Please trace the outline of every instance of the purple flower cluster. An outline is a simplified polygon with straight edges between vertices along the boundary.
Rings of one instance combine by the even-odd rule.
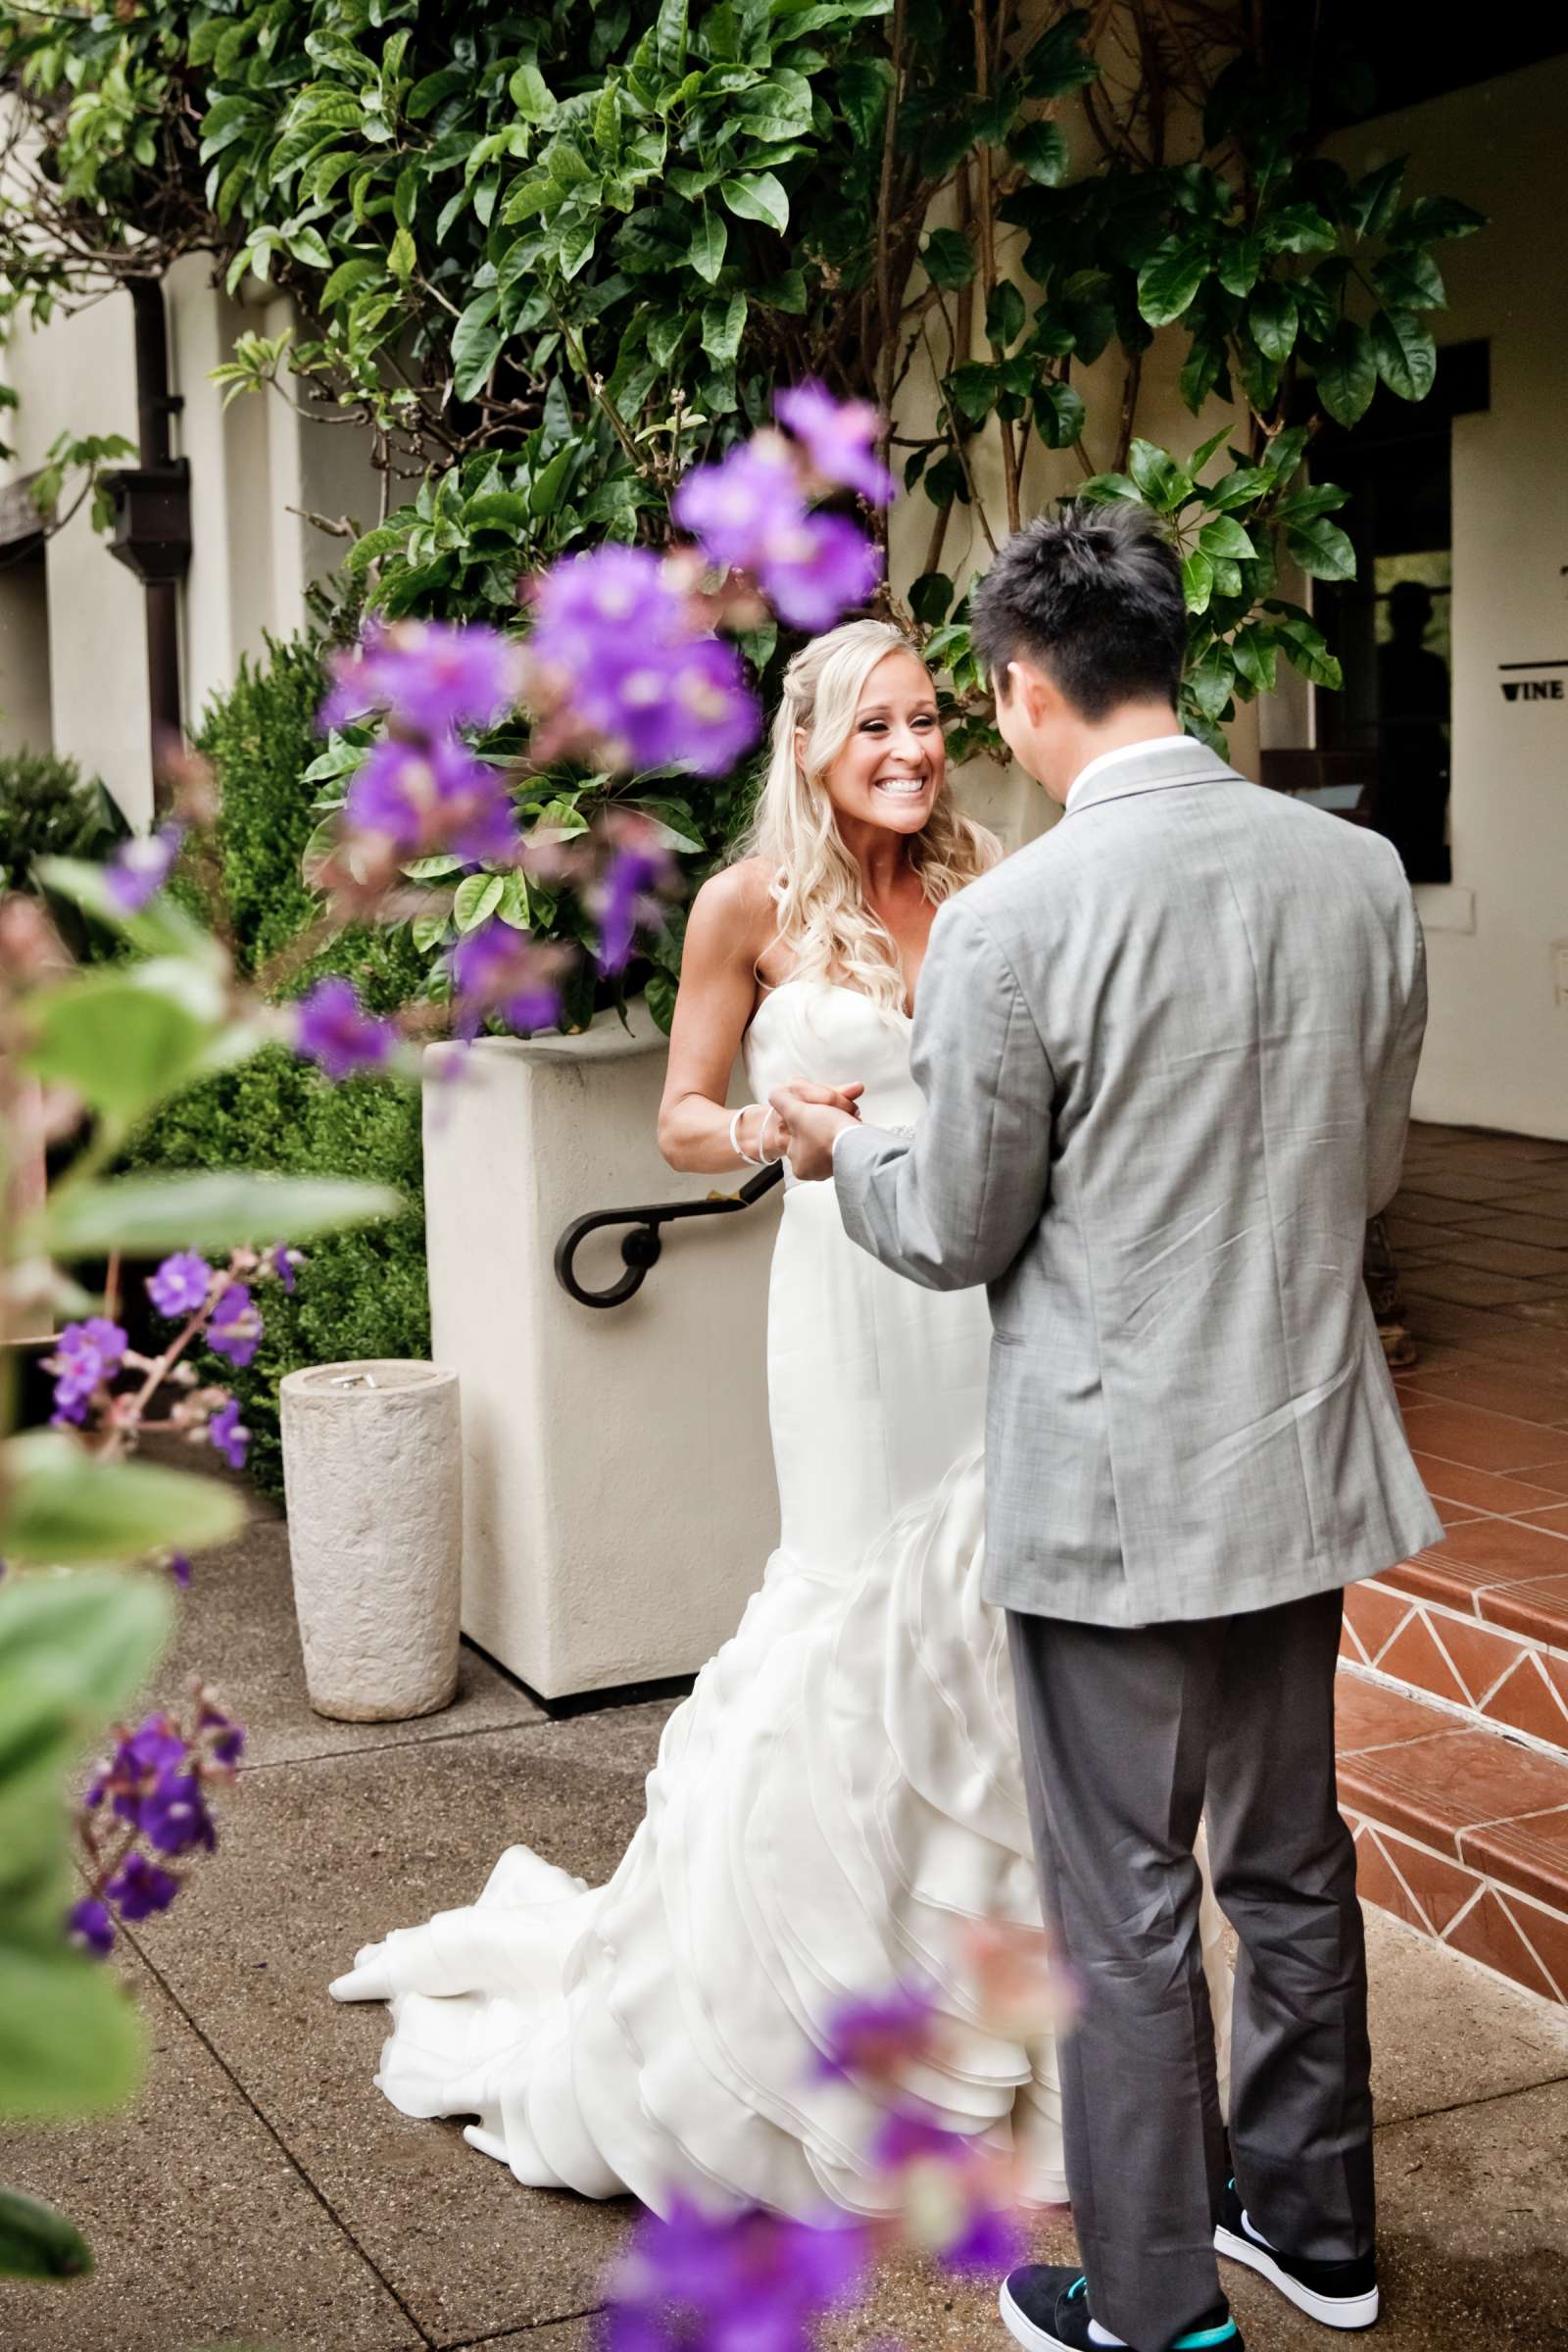
[[[946,2269],[959,2275],[985,2276],[1004,2272],[1019,2258],[1023,2241],[1012,2208],[1012,2181],[1009,2163],[965,2134],[939,2128],[906,2107],[896,2109],[877,2135],[872,2152],[879,2167],[894,2179],[907,2232]]]
[[[589,896],[599,923],[598,968],[604,975],[621,973],[630,959],[639,929],[658,929],[664,921],[667,903],[679,885],[676,865],[656,825],[635,811],[612,811],[601,828],[610,850],[602,876]]]
[[[245,1467],[251,1432],[241,1423],[238,1401],[229,1396],[209,1418],[206,1430],[208,1440],[233,1470],[241,1470]]]
[[[556,1025],[563,1013],[560,980],[564,952],[542,944],[494,916],[459,940],[452,952],[449,964],[460,1036],[472,1039],[487,1014],[497,1013],[514,1032],[526,1034]]]
[[[106,891],[122,915],[139,913],[167,883],[184,840],[184,827],[170,823],[149,836],[127,840],[104,868]]]
[[[821,2322],[852,2299],[866,2276],[868,2240],[855,2226],[818,2229],[756,2209],[716,2219],[678,2199],[665,2220],[645,2214],[627,2253],[612,2273],[609,2293],[608,2352],[809,2352]]]
[[[145,1282],[149,1298],[161,1316],[172,1320],[191,1316],[206,1304],[212,1278],[212,1269],[205,1258],[192,1251],[178,1251],[165,1259]]]
[[[220,1295],[208,1319],[207,1338],[209,1347],[243,1369],[253,1360],[265,1329],[263,1319],[253,1300],[249,1288],[243,1283],[230,1283]]]
[[[684,479],[672,503],[673,517],[696,539],[707,561],[720,570],[736,568],[753,574],[779,616],[804,631],[825,629],[869,596],[881,575],[882,554],[843,515],[808,512],[808,500],[822,490],[850,487],[874,504],[885,504],[894,494],[894,483],[871,450],[879,422],[876,412],[863,403],[837,404],[819,383],[809,382],[777,395],[775,413],[797,438],[794,445],[768,432],[734,450],[718,466],[700,468]]]
[[[384,1068],[398,1035],[394,1023],[366,1014],[353,984],[343,977],[326,977],[318,982],[295,1007],[294,1050],[303,1057],[317,1062],[330,1079],[338,1082],[356,1073]]]
[[[815,2062],[818,2078],[859,2078],[868,2082],[896,2082],[910,2063],[929,2055],[937,2014],[934,1995],[925,1987],[898,1984],[888,1993],[842,2002],[828,2022],[826,2044]]]
[[[120,1370],[129,1342],[126,1331],[103,1316],[66,1325],[51,1355],[45,1361],[45,1368],[55,1373],[53,1423],[80,1425],[86,1421],[90,1403]]]
[[[553,737],[562,744],[593,745],[611,766],[632,771],[679,764],[703,775],[724,775],[759,737],[761,718],[736,647],[703,632],[680,566],[644,549],[609,545],[558,564],[534,585],[535,624],[526,648],[531,700],[554,717]]]
[[[339,655],[332,663],[335,682],[318,716],[323,732],[379,710],[409,733],[437,738],[465,725],[487,727],[497,723],[517,700],[516,648],[499,633],[481,626],[409,619],[386,625],[371,621],[355,653]]]
[[[471,862],[504,858],[516,847],[517,838],[511,801],[500,772],[477,759],[454,734],[430,739],[388,738],[373,746],[350,786],[344,815],[351,834],[375,837],[397,860],[448,851]]]
[[[132,1731],[122,1731],[112,1755],[102,1763],[82,1798],[78,1826],[94,1870],[94,1890],[74,1907],[67,1921],[69,1937],[82,1948],[101,1956],[113,1947],[116,1915],[127,1922],[138,1922],[170,1907],[182,1882],[166,1864],[216,1849],[217,1832],[206,1792],[213,1779],[231,1779],[244,1749],[245,1732],[201,1690],[195,1724],[188,1734],[169,1713],[150,1714]],[[124,1832],[111,1831],[103,1815],[108,1814]],[[104,1845],[118,1839],[106,1857]]]

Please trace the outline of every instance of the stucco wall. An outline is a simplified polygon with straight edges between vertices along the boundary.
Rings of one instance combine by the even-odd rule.
[[[1450,301],[1437,327],[1440,343],[1487,338],[1491,345],[1491,411],[1455,419],[1453,445],[1452,887],[1417,891],[1428,942],[1431,1013],[1415,1102],[1419,1117],[1568,1139],[1568,669],[1501,672],[1499,663],[1568,662],[1568,386],[1564,368],[1568,249],[1560,232],[1562,125],[1568,118],[1568,56],[1368,124],[1338,142],[1342,160],[1356,171],[1408,149],[1413,191],[1455,194],[1487,211],[1492,224],[1483,234],[1439,249]],[[1507,701],[1503,677],[1560,680],[1562,700]]]

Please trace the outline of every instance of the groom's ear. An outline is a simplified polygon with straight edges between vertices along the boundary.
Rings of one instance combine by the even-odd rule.
[[[1037,663],[1025,658],[1017,658],[1007,664],[1006,682],[1008,697],[1021,705],[1025,718],[1033,726],[1037,726],[1049,715],[1053,706],[1059,699],[1052,682]]]

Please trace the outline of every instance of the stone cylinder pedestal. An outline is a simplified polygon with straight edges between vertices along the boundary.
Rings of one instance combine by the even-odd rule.
[[[418,1361],[374,1360],[314,1367],[286,1375],[280,1393],[284,1476],[293,1581],[310,1704],[319,1715],[349,1721],[398,1720],[428,1714],[450,1704],[457,1689],[462,1578],[462,1437],[457,1371]]]

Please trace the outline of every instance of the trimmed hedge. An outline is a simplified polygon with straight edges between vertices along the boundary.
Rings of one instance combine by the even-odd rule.
[[[212,1354],[198,1359],[200,1373],[233,1388],[252,1435],[250,1469],[266,1492],[282,1487],[276,1388],[285,1372],[316,1362],[429,1354],[429,1323],[425,1269],[419,1099],[407,1087],[366,1076],[336,1086],[279,1047],[202,1083],[167,1105],[139,1132],[125,1159],[132,1168],[204,1169],[241,1167],[292,1174],[336,1174],[387,1182],[406,1194],[410,1210],[395,1221],[312,1243],[292,1297],[272,1282],[265,1290],[266,1338],[251,1364],[241,1371]],[[299,934],[318,909],[300,878],[300,857],[316,823],[301,776],[320,748],[313,717],[323,688],[318,654],[307,640],[270,645],[266,663],[243,662],[233,688],[209,706],[198,742],[217,772],[222,794],[218,848],[239,967],[251,973]],[[294,995],[326,970],[351,975],[370,1009],[389,1012],[420,990],[425,970],[406,932],[346,932],[289,984]]]

